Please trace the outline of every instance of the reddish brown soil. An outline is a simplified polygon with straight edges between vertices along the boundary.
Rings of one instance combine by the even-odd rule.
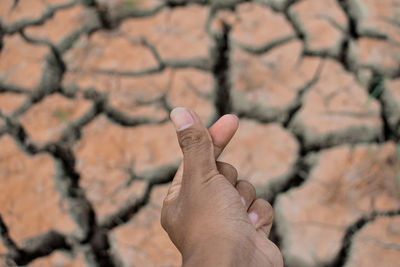
[[[239,115],[241,128],[220,159],[237,166],[240,177],[255,184],[259,196],[271,201],[275,209],[275,226],[271,237],[281,248],[287,266],[383,266],[397,266],[400,255],[400,3],[392,0],[301,0],[285,9],[285,1],[214,1],[212,6],[191,3],[208,1],[171,1],[188,4],[173,7],[161,6],[167,1],[155,0],[127,1],[97,1],[97,5],[89,6],[64,0],[35,0],[23,1],[1,0],[0,6],[0,113],[0,219],[5,225],[0,232],[0,267],[13,262],[30,266],[158,266],[180,266],[180,256],[159,223],[162,201],[181,156],[172,125],[167,120],[169,111],[175,106],[186,106],[195,110],[208,125],[224,110]],[[63,237],[67,245],[61,247],[53,240],[45,240],[40,236],[53,230]],[[222,20],[230,25],[231,32],[223,31]],[[221,91],[230,97],[216,102]],[[19,247],[18,251],[6,240],[10,238]],[[56,8],[52,17],[48,15],[49,9]],[[43,246],[50,250],[41,254]],[[78,184],[73,173],[79,174]]]

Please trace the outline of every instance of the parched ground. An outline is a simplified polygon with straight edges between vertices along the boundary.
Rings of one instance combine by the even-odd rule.
[[[225,113],[234,113],[240,117],[240,129],[220,159],[236,166],[242,179],[247,179],[256,185],[258,195],[270,201],[275,210],[275,222],[271,238],[281,248],[287,267],[340,267],[397,266],[400,258],[400,0],[392,0],[52,0],[0,0],[0,204],[0,266],[159,266],[180,266],[180,256],[159,224],[161,204],[181,157],[172,125],[168,122],[168,114],[175,106],[187,106],[197,111],[208,126]]]

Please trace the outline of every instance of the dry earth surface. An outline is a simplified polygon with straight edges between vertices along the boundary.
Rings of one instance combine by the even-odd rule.
[[[240,177],[256,184],[258,196],[268,199],[275,208],[275,223],[270,237],[281,248],[287,267],[337,267],[398,266],[400,254],[400,0],[55,0],[0,0],[0,240],[0,266],[116,266],[166,267],[180,265],[180,256],[159,224],[161,204],[181,157],[173,128],[168,121],[168,114],[175,106],[187,106],[197,111],[208,126],[225,113],[235,113],[240,119],[240,129],[220,159],[237,166]]]

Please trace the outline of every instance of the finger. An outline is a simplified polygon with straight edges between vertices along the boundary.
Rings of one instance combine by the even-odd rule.
[[[273,220],[273,209],[272,207],[266,200],[262,199],[256,199],[251,205],[248,210],[248,215],[251,221],[257,230],[261,229],[264,232],[268,235],[269,235]]]
[[[183,177],[192,177],[195,179],[191,179],[190,183],[198,181],[200,182],[218,174],[218,171],[216,165],[212,140],[208,131],[197,115],[192,111],[186,108],[178,107],[173,110],[170,115],[172,121],[176,129],[178,141],[183,154]]]
[[[269,224],[265,226],[260,227],[257,231],[261,231],[262,232],[268,237],[269,237],[271,230],[272,226],[272,222],[271,224]]]
[[[214,153],[215,159],[219,157],[223,150],[232,138],[237,130],[239,122],[238,118],[235,115],[229,114],[223,116],[212,125],[209,129],[209,133],[211,137],[214,147]],[[178,195],[182,180],[183,168],[183,161],[179,167],[174,177],[167,195],[169,199],[174,199]]]
[[[223,116],[214,124],[209,128],[209,132],[213,142],[214,148],[215,158],[217,159],[230,141],[236,132],[239,124],[239,120],[236,116],[231,114],[228,114]]]
[[[246,208],[247,211],[253,202],[256,196],[256,191],[253,185],[247,181],[243,180],[239,180],[236,185],[236,188],[238,192],[241,197],[241,199]]]
[[[238,173],[235,167],[228,163],[217,161],[217,168],[219,172],[220,173],[234,186],[235,186],[237,181]]]

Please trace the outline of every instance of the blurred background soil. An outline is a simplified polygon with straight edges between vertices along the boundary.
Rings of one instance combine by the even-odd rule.
[[[327,266],[336,267],[399,266],[400,252],[400,0],[394,0],[119,0],[0,0],[0,238],[0,266],[165,266],[180,266],[180,256],[159,223],[162,202],[181,157],[174,130],[168,119],[169,110],[178,106],[191,107],[208,126],[225,113],[233,113],[240,117],[240,129],[220,159],[237,167],[240,177],[255,184],[258,195],[270,201],[275,210],[275,222],[271,238],[281,249],[287,266]]]

